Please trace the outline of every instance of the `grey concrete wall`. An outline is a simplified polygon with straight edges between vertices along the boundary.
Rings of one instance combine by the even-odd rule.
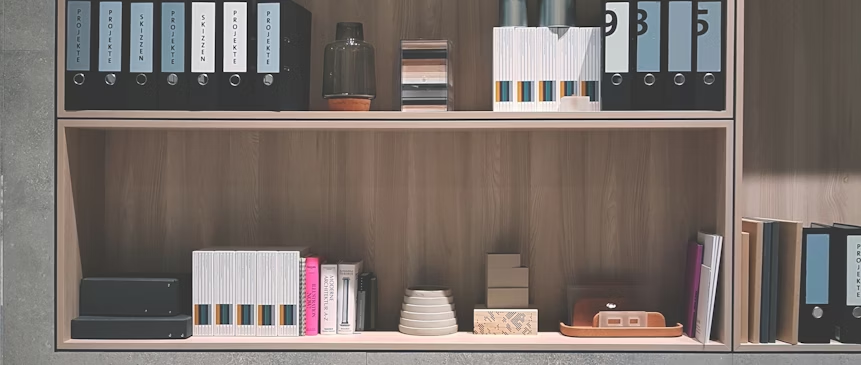
[[[444,365],[449,364],[574,364],[593,365],[616,364],[672,364],[745,365],[858,364],[861,360],[861,355],[780,355],[680,354],[520,353],[143,353],[53,352],[54,294],[54,87],[54,24],[55,0],[0,0],[0,119],[0,197],[0,279],[0,344],[2,351],[0,362],[9,365],[79,365],[169,364],[182,365],[254,364],[367,364],[371,365],[420,364]]]

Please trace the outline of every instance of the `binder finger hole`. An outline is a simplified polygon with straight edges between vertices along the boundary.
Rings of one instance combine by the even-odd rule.
[[[705,74],[703,79],[705,84],[708,85],[713,85],[716,80],[715,81],[715,77],[712,73],[709,73]]]
[[[817,306],[815,307],[814,307],[812,312],[812,316],[817,319],[821,318],[823,315],[823,311],[821,307]]]
[[[656,80],[654,75],[650,73],[644,76],[644,82],[647,86],[651,86],[654,85]]]
[[[178,82],[178,77],[176,74],[172,73],[167,76],[167,83],[172,86],[177,84]]]
[[[677,73],[674,77],[674,83],[678,86],[683,86],[686,80],[684,75],[680,73]]]
[[[618,86],[622,83],[623,79],[621,75],[617,73],[612,76],[611,81],[613,85]]]
[[[142,86],[146,84],[148,80],[147,76],[144,74],[138,74],[136,77],[136,82],[137,84]]]
[[[861,307],[856,307],[852,309],[852,314],[854,318],[861,318]]]
[[[263,77],[263,81],[264,85],[269,86],[273,84],[274,80],[274,76],[271,74],[267,74]]]
[[[116,75],[112,73],[105,75],[105,83],[108,85],[115,85],[116,81]]]
[[[230,85],[235,87],[239,85],[241,82],[241,78],[238,74],[234,74],[230,76],[229,81]]]
[[[74,84],[81,86],[85,81],[85,77],[84,74],[80,73],[74,75],[73,80]]]
[[[209,78],[207,74],[202,74],[198,76],[198,81],[199,85],[204,86],[208,84]]]

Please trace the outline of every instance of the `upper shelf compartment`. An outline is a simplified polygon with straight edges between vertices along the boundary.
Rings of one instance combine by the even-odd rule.
[[[184,35],[175,38],[183,41],[185,51],[184,67],[163,69],[165,35],[163,3],[152,11],[151,52],[143,51],[144,58],[150,57],[149,73],[130,68],[131,51],[138,62],[141,54],[139,36],[149,34],[123,20],[122,34],[115,38],[123,41],[114,62],[120,62],[118,71],[98,72],[102,58],[98,52],[101,46],[100,2],[88,1],[57,0],[57,116],[62,119],[171,119],[362,120],[417,121],[440,120],[689,120],[734,118],[736,41],[736,0],[714,0],[693,2],[608,2],[635,7],[645,3],[655,3],[656,9],[629,9],[628,14],[636,14],[640,10],[667,14],[676,3],[717,5],[721,12],[695,17],[691,11],[672,11],[687,17],[680,23],[691,24],[691,39],[696,40],[704,30],[694,28],[703,22],[711,24],[707,33],[721,34],[723,54],[719,59],[718,81],[725,80],[724,111],[610,111],[611,106],[601,104],[602,111],[565,113],[533,112],[492,112],[499,88],[496,82],[501,80],[495,59],[511,59],[513,55],[533,55],[547,53],[533,48],[531,42],[501,42],[515,47],[500,46],[493,29],[499,26],[499,0],[466,1],[456,0],[295,0],[311,13],[307,57],[309,66],[300,73],[308,80],[308,111],[159,111],[135,106],[113,110],[76,110],[68,105],[72,98],[94,99],[138,100],[130,90],[138,86],[137,76],[148,73],[147,84],[166,84],[171,73],[175,73],[182,79],[179,84],[192,87],[200,74],[193,74],[191,55],[195,47],[204,47],[213,62],[208,83],[229,91],[232,73],[243,74],[243,82],[264,82],[258,62],[261,38],[256,27],[261,12],[249,8],[246,27],[248,38],[245,72],[224,69],[226,51],[224,17],[221,2],[212,2],[216,19],[200,29],[200,22],[192,22],[190,5],[184,8]],[[571,44],[556,44],[556,54],[580,54],[580,59],[568,62],[580,65],[575,76],[546,75],[515,77],[504,87],[514,99],[523,82],[530,91],[525,98],[538,99],[551,90],[555,93],[594,94],[602,104],[605,100],[604,93],[613,84],[615,73],[621,74],[624,82],[644,82],[647,75],[636,72],[634,45],[607,45],[602,36],[604,23],[618,35],[626,31],[617,24],[630,23],[627,32],[637,37],[636,21],[626,23],[607,14],[604,1],[576,1],[575,24],[578,28],[591,28],[594,35],[579,41],[585,50],[571,51]],[[375,47],[374,78],[377,91],[369,109],[388,113],[360,112],[328,113],[328,102],[323,97],[325,47],[336,39],[336,29],[339,22],[357,22],[363,24],[363,39]],[[392,113],[401,109],[401,93],[403,72],[401,40],[449,40],[451,52],[445,60],[445,76],[450,81],[451,111],[431,113]],[[653,72],[662,86],[637,99],[645,100],[658,95],[670,95],[665,88],[671,87],[675,72],[671,72],[668,52],[652,52],[659,55],[661,72]],[[651,16],[645,21],[653,32],[642,36],[661,40],[661,50],[674,40],[666,23],[666,16]],[[118,92],[89,94],[75,85],[77,73],[87,74],[84,85],[102,87],[109,73],[124,77],[116,82]],[[539,25],[540,1],[528,0],[529,26]],[[704,80],[704,73],[692,66],[687,74],[687,84]],[[606,60],[630,59],[625,66],[627,73],[608,66]],[[130,19],[132,10],[124,2],[123,19]],[[75,56],[79,47],[90,49],[80,60]],[[642,109],[673,109],[656,107],[648,99]],[[206,46],[201,46],[200,31],[207,31]],[[612,47],[627,55],[605,54]],[[281,20],[282,33],[292,23]],[[89,18],[74,15],[80,10],[89,13]],[[510,49],[494,57],[495,49]],[[291,97],[284,92],[275,94],[282,99]],[[79,8],[80,3],[90,4],[87,10]],[[698,57],[691,51],[691,63]],[[201,49],[194,53],[198,62]],[[256,94],[249,91],[237,95]]]

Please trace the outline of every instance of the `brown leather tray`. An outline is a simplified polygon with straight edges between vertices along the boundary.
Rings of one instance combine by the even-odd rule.
[[[683,325],[678,323],[674,326],[667,328],[664,317],[661,313],[655,312],[649,312],[647,315],[647,327],[622,327],[616,328],[602,327],[598,327],[598,314],[594,315],[592,326],[569,326],[560,322],[560,331],[563,335],[573,337],[680,337],[683,333]]]

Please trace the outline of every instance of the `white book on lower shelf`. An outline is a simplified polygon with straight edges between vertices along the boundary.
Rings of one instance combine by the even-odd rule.
[[[320,335],[332,335],[337,334],[337,329],[338,325],[337,318],[337,287],[338,264],[322,264],[320,267],[320,280],[321,284],[320,303]]]
[[[707,234],[699,231],[697,240],[703,247],[703,261],[701,272],[697,311],[695,335],[696,339],[705,345],[710,340],[713,318],[714,306],[719,274],[721,253],[722,249],[722,237],[717,235]]]
[[[338,334],[354,334],[356,327],[356,305],[358,289],[358,278],[363,268],[363,264],[360,259],[359,261],[341,261],[338,265],[337,315],[337,320],[338,324],[337,331]]]

